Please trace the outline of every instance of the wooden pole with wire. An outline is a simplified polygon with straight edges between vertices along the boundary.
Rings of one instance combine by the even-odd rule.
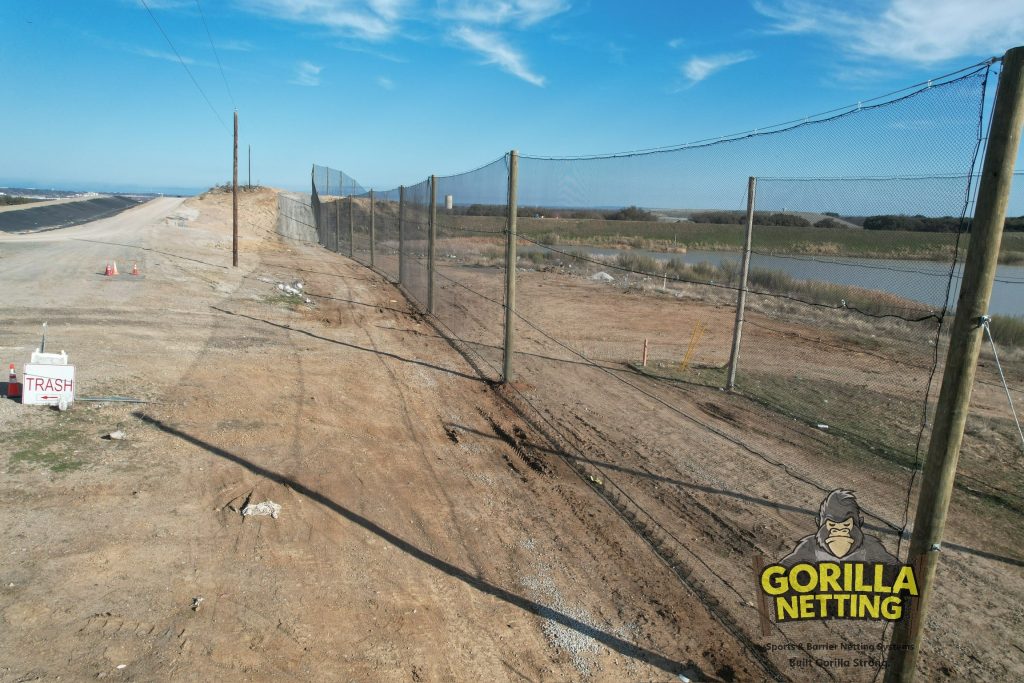
[[[518,165],[518,151],[512,150],[509,155],[507,227],[505,264],[506,268],[505,299],[505,318],[502,383],[511,383],[513,376],[512,363],[513,359],[515,335],[516,287],[517,243]]]
[[[233,202],[232,211],[232,263],[233,267],[238,267],[238,113],[235,109],[234,114],[233,157],[233,169],[232,198]]]
[[[436,176],[432,175],[430,178],[430,203],[428,223],[428,272],[427,295],[427,312],[431,315],[434,311],[434,278],[436,250]]]
[[[374,251],[375,245],[375,207],[374,192],[371,188],[369,192],[369,201],[370,205],[369,214],[369,237],[370,243],[369,264],[372,269],[375,265]]]
[[[1024,120],[1024,46],[1005,52],[997,89],[990,132],[980,179],[976,208],[964,265],[962,283],[949,340],[949,348],[924,468],[907,563],[919,569],[915,575],[919,596],[914,599],[913,614],[895,623],[885,677],[886,683],[906,683],[913,680],[923,639],[927,610],[932,598],[937,565],[980,352],[984,340],[983,332],[996,270],[1014,169]]]
[[[743,323],[744,319],[750,258],[751,252],[756,186],[756,177],[748,177],[748,195],[744,249],[742,259],[734,327],[734,331],[725,390],[730,391],[734,389],[740,349]]]
[[[398,282],[399,286],[403,284],[405,259],[404,232],[405,198],[405,188],[403,184],[399,189],[399,218],[398,222],[399,242],[399,253]]]

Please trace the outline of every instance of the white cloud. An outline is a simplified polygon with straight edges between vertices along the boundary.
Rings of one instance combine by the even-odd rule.
[[[683,75],[688,79],[691,86],[696,84],[717,72],[729,66],[750,60],[754,58],[754,53],[747,51],[733,53],[729,53],[699,57],[693,57],[681,67]]]
[[[248,52],[254,49],[251,42],[243,40],[226,40],[217,42],[217,48],[220,50],[227,51]]]
[[[685,44],[685,40],[681,38],[675,38],[667,41],[667,46],[671,49],[677,49],[681,47]]]
[[[888,0],[870,5],[871,9],[854,12],[820,0],[754,0],[755,10],[772,20],[771,32],[787,34],[818,34],[830,38],[845,52],[858,58],[878,58],[924,65],[959,58],[1000,54],[1007,49],[1024,42],[1024,13],[1019,0],[985,0],[981,2],[965,2],[961,0]]]
[[[377,84],[382,88],[386,90],[394,90],[395,86],[394,82],[389,78],[381,76],[376,79]]]
[[[294,77],[290,82],[295,85],[306,86],[320,86],[320,74],[324,67],[303,61],[297,64]]]
[[[164,60],[177,63],[180,59],[174,53],[139,47],[129,47],[128,50],[136,54],[150,58]],[[183,55],[180,60],[187,65],[197,64],[195,60],[189,57]]]
[[[522,27],[532,26],[550,17],[567,11],[571,5],[563,0],[440,0],[438,13],[441,17],[455,20],[461,22],[497,25],[512,23]]]
[[[352,35],[368,40],[383,40],[394,34],[408,0],[239,0],[239,6],[250,11],[294,22],[321,26],[346,35]]]
[[[505,71],[521,79],[539,87],[543,87],[545,83],[544,77],[532,72],[526,64],[524,56],[507,43],[500,34],[486,31],[482,31],[466,26],[461,26],[451,33],[454,38],[465,46],[483,55],[487,64],[495,64]]]

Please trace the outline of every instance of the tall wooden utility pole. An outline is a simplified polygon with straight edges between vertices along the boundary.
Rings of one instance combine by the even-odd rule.
[[[375,243],[375,207],[374,190],[370,189],[369,194],[370,213],[369,220],[369,235],[370,245],[369,264],[372,269],[375,265],[375,259],[374,255]]]
[[[250,191],[252,187],[251,178],[251,143],[248,146],[248,187]]]
[[[436,247],[435,243],[436,233],[436,176],[432,175],[430,178],[430,202],[428,224],[428,271],[427,294],[427,312],[432,315],[434,311],[434,291],[435,253]]]
[[[895,625],[885,679],[889,683],[905,683],[913,680],[923,637],[926,613],[933,594],[934,579],[979,355],[983,340],[982,317],[987,315],[1003,230],[1012,177],[1024,119],[1024,46],[1007,51],[1003,58],[977,200],[955,317],[950,335],[949,348],[921,485],[908,559],[920,572],[916,578],[919,592],[914,618],[905,617]]]
[[[238,267],[238,113],[235,109],[234,116],[233,164],[233,183],[232,187],[233,201],[233,224],[232,263],[233,267]]]
[[[744,248],[742,259],[734,327],[734,332],[727,374],[726,391],[734,390],[742,332],[742,327],[744,319],[748,277],[751,252],[756,186],[756,177],[748,177],[748,199]]]
[[[518,175],[518,151],[512,150],[509,156],[508,195],[508,212],[505,263],[506,267],[505,300],[505,319],[502,381],[506,383],[511,382],[513,377],[512,362],[514,347],[514,319],[515,315],[517,246],[517,197]]]

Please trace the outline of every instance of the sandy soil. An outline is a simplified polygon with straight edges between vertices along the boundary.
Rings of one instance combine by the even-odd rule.
[[[814,517],[825,492],[833,488],[855,488],[871,529],[895,553],[898,539],[889,524],[901,527],[906,499],[917,501],[918,485],[910,470],[879,457],[852,454],[847,435],[817,428],[812,420],[791,418],[740,393],[731,395],[697,381],[666,382],[642,376],[627,364],[638,361],[645,336],[669,349],[664,353],[678,365],[698,320],[707,327],[698,360],[712,367],[727,359],[734,312],[731,305],[708,303],[695,293],[679,299],[619,288],[556,272],[519,272],[517,304],[529,324],[521,320],[515,365],[516,381],[507,395],[551,437],[532,445],[538,453],[559,451],[586,476],[602,482],[600,490],[675,569],[680,577],[748,650],[826,642],[873,646],[889,635],[879,624],[844,622],[785,626],[762,638],[758,626],[751,559],[757,554],[776,559],[791,551],[797,539],[815,531]],[[974,420],[966,438],[939,571],[936,602],[927,619],[927,641],[919,663],[924,679],[1019,680],[1024,674],[1024,609],[1024,555],[1020,554],[1022,505],[1017,485],[1022,475],[1012,436],[983,431]],[[895,406],[908,396],[921,395],[930,351],[924,343],[912,355],[904,345],[850,348],[850,332],[840,325],[781,321],[754,311],[747,320],[776,329],[744,347],[746,366],[788,377],[795,391],[809,379],[842,378],[860,392],[876,391]],[[499,270],[449,265],[439,269],[448,279],[436,294],[439,315],[484,365],[501,362],[495,343],[495,304],[469,291],[501,300]],[[796,680],[872,680],[879,666],[839,668],[793,664],[804,652],[783,650],[766,654],[778,674]],[[982,419],[1006,408],[1000,387],[978,384],[973,412]],[[592,365],[545,333],[600,362]],[[979,376],[993,380],[987,366]]]
[[[23,363],[37,344],[42,321],[49,321],[48,349],[66,349],[78,370],[78,397],[127,396],[150,403],[79,402],[67,413],[0,401],[0,428],[4,444],[0,577],[0,681],[112,679],[125,680],[597,681],[706,680],[761,680],[779,675],[778,664],[749,642],[728,612],[749,608],[713,605],[701,578],[680,581],[680,573],[590,480],[557,456],[515,411],[516,403],[488,386],[384,278],[316,246],[284,242],[273,233],[276,202],[272,192],[243,194],[241,268],[230,269],[230,197],[155,200],[107,220],[37,236],[0,236],[0,361]],[[752,508],[739,502],[718,513],[718,495],[693,491],[701,505],[652,479],[640,480],[649,498],[680,506],[695,540],[718,514],[737,520]],[[274,283],[301,278],[313,306],[283,297]],[[241,516],[245,504],[270,500],[283,506],[279,518]],[[106,278],[100,273],[110,258],[125,272],[136,261],[143,275]],[[747,518],[729,532],[746,539],[758,518]],[[683,477],[661,460],[650,465],[665,476]],[[603,443],[633,442],[632,431],[624,430]],[[101,438],[118,427],[128,434],[124,441]],[[587,425],[569,413],[582,440]],[[624,457],[650,447],[638,442]]]

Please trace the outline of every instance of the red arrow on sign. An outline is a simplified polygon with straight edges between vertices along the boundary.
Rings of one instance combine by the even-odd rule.
[[[57,399],[60,397],[58,396],[51,396],[45,395],[41,397],[40,398],[44,400],[53,399]]]

